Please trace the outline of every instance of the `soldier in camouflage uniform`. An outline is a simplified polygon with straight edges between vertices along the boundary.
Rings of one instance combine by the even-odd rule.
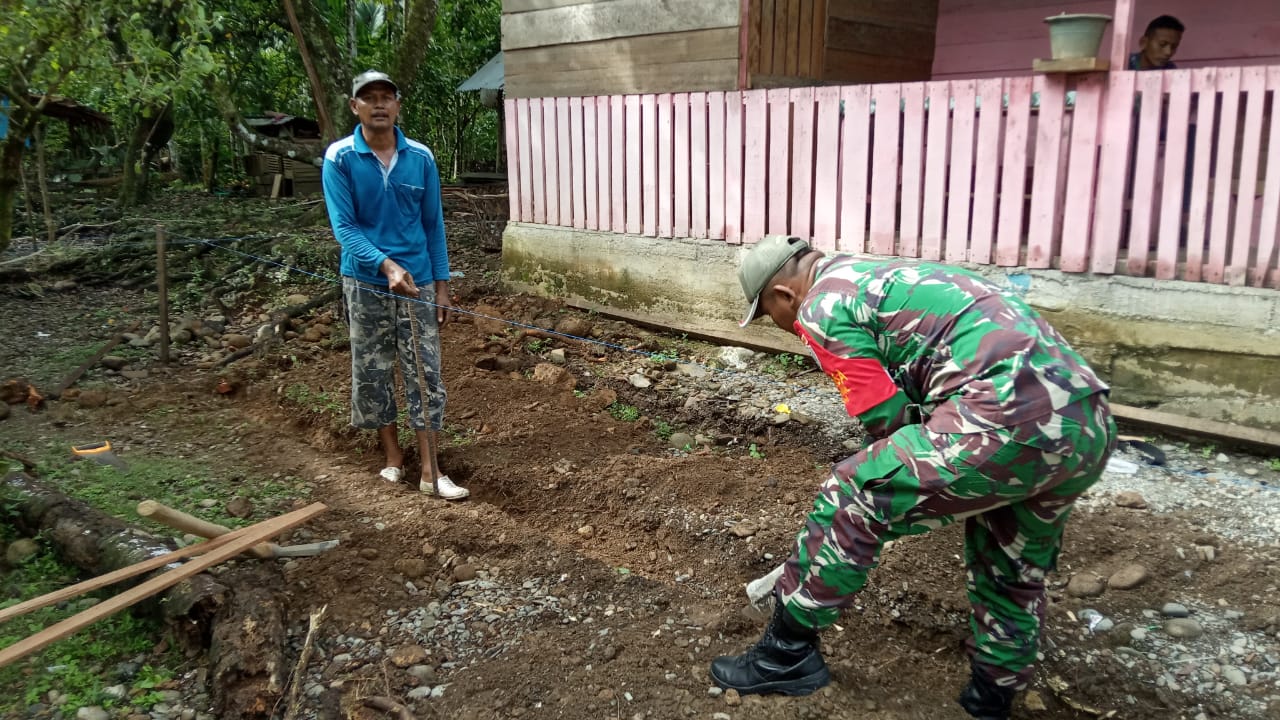
[[[1013,696],[1032,676],[1045,608],[1045,573],[1055,567],[1065,524],[1075,500],[1099,478],[1116,439],[1107,400],[1108,388],[1064,339],[1024,302],[968,271],[943,265],[823,255],[798,238],[770,235],[745,257],[739,276],[750,307],[743,325],[767,313],[779,327],[798,334],[836,385],[848,413],[862,422],[873,442],[836,466],[820,493],[775,589],[777,608],[763,639],[744,655],[718,658],[711,671],[719,685],[746,693],[806,694],[828,683],[830,676],[817,648],[817,630],[831,624],[865,584],[885,542],[964,520],[971,615],[971,680],[958,701],[974,718],[1007,719]]]

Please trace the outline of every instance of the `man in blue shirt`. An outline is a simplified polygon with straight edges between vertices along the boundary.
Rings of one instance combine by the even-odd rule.
[[[1139,42],[1139,50],[1129,55],[1127,70],[1156,70],[1175,69],[1176,65],[1171,61],[1177,51],[1186,27],[1175,17],[1168,15],[1160,15],[1150,22]]]
[[[440,372],[439,326],[446,322],[451,301],[448,283],[450,276],[438,172],[433,154],[425,145],[409,139],[395,125],[401,105],[398,88],[388,75],[371,69],[354,78],[350,108],[360,121],[352,135],[334,142],[326,151],[322,174],[324,195],[333,231],[341,247],[341,268],[352,352],[352,426],[363,429],[377,429],[386,462],[378,477],[395,484],[403,480],[404,454],[398,443],[394,371],[398,360],[405,386],[409,421],[415,431],[423,467],[419,490],[448,499],[461,499],[470,494],[438,470],[435,435],[442,427],[446,395]],[[426,386],[426,403],[418,382],[419,362]]]

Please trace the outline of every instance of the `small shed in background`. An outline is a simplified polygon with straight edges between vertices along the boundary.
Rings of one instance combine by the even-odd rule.
[[[257,195],[271,197],[287,197],[317,194],[322,192],[320,169],[310,164],[255,150],[242,142],[241,155],[244,168]],[[321,145],[322,141],[319,123],[312,119],[276,113],[266,113],[260,116],[245,117],[246,124],[257,132],[270,137],[288,140],[296,143]]]

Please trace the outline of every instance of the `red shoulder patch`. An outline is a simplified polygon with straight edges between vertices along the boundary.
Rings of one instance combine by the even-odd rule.
[[[811,350],[821,368],[833,381],[850,416],[856,417],[894,396],[899,390],[887,370],[878,360],[871,358],[854,358],[837,356],[824,348],[807,333],[797,321],[796,326],[799,336]]]

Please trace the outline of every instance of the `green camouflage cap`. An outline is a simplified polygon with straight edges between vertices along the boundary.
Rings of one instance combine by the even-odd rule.
[[[760,296],[771,278],[795,255],[809,248],[809,243],[798,237],[783,235],[768,235],[759,241],[749,252],[742,262],[738,272],[738,277],[749,307],[739,326],[745,327],[760,315]]]

